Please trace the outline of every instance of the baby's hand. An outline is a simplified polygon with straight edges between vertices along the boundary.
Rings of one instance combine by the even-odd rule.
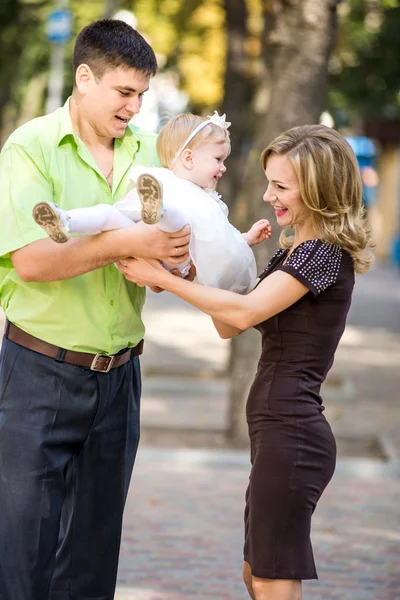
[[[265,219],[261,219],[252,225],[252,226],[248,232],[242,234],[245,240],[249,246],[257,245],[270,237],[272,233],[272,229],[269,221]]]

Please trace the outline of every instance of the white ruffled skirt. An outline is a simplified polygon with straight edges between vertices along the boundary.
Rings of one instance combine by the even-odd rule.
[[[256,279],[256,265],[253,252],[240,233],[228,220],[228,209],[216,193],[202,188],[186,180],[179,178],[167,169],[154,167],[133,167],[129,176],[134,186],[139,175],[145,173],[151,174],[161,183],[163,191],[163,206],[166,218],[168,218],[168,210],[174,209],[174,214],[178,210],[184,217],[184,222],[191,225],[191,235],[189,251],[192,260],[196,267],[198,282],[204,285],[245,294],[254,287]],[[115,208],[132,220],[136,220],[140,201],[134,187],[125,197],[115,203]]]

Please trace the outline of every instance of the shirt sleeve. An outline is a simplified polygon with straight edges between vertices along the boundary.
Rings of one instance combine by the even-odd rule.
[[[34,222],[32,215],[32,209],[37,202],[45,201],[49,202],[53,201],[53,187],[51,182],[25,148],[17,144],[11,144],[3,150],[0,156],[0,220],[2,232],[0,239],[0,267],[12,267],[10,253],[33,242],[47,237],[46,233]]]
[[[281,270],[293,276],[304,285],[316,296],[321,293],[336,282],[338,277],[342,258],[342,249],[338,246],[322,242],[319,240],[308,240],[297,247],[289,257],[285,264],[280,267]]]

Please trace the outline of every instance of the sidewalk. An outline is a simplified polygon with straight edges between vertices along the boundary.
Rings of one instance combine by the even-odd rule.
[[[126,508],[116,600],[243,600],[248,597],[241,581],[244,495],[249,469],[247,452],[170,449],[141,447]],[[398,600],[400,596],[400,535],[398,526],[400,515],[400,488],[399,471],[372,461],[340,462],[334,478],[324,495],[314,516],[312,539],[320,581],[304,582],[304,600]]]
[[[224,431],[226,427],[228,398],[225,372],[229,343],[219,339],[207,317],[168,294],[156,295],[149,293],[144,316],[147,328],[145,351],[143,357],[142,440],[126,506],[118,584],[115,600],[241,600],[247,598],[241,578],[244,497],[249,471],[248,452],[225,448]],[[312,538],[320,581],[304,583],[304,600],[400,600],[400,415],[399,408],[400,358],[400,276],[389,269],[377,268],[358,280],[347,328],[337,353],[334,367],[323,392],[326,414],[338,439],[340,455],[335,475],[319,504],[314,518]]]
[[[241,580],[242,518],[249,468],[247,452],[215,448],[222,444],[228,398],[225,372],[228,344],[217,337],[208,317],[167,294],[161,296],[149,295],[145,313],[146,349],[142,362],[144,377],[142,412],[143,436],[127,505],[116,600],[241,600],[247,597]],[[376,269],[358,280],[348,326],[337,353],[335,365],[323,393],[328,416],[339,442],[340,458],[335,476],[319,505],[313,521],[313,543],[320,581],[304,583],[304,599],[334,600],[400,600],[400,462],[399,408],[400,322],[400,278],[389,269]],[[210,441],[209,450],[189,448],[199,445],[198,439]]]

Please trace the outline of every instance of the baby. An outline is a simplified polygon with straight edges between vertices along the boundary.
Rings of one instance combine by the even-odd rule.
[[[64,210],[51,203],[38,203],[33,210],[33,218],[55,242],[67,242],[71,233],[86,234],[132,226],[132,222],[142,221],[155,225],[168,232],[178,231],[187,224],[191,225],[190,258],[184,263],[174,266],[163,263],[170,270],[178,268],[185,277],[193,260],[199,283],[245,294],[254,287],[256,278],[256,265],[251,246],[259,243],[271,236],[271,226],[265,218],[255,223],[247,233],[242,234],[228,221],[228,208],[213,189],[226,170],[224,163],[230,151],[229,123],[215,111],[212,117],[204,118],[190,114],[182,114],[172,118],[160,132],[157,141],[157,151],[163,168],[134,166],[129,173],[133,188],[129,193],[113,205],[101,204],[88,208]]]

